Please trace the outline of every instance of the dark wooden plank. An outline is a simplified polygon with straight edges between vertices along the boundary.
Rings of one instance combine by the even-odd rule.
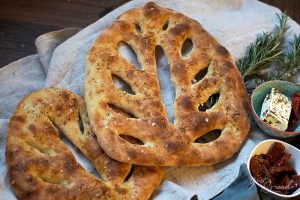
[[[77,26],[82,27],[87,25],[93,22],[99,18],[103,16],[105,10],[112,10],[127,1],[125,0],[110,0],[106,1],[102,0],[98,1],[94,0],[50,0],[52,1],[42,0],[0,0],[0,8],[1,18],[23,22],[28,22],[40,24],[51,25],[55,25],[61,27],[66,27]]]
[[[279,8],[284,12],[285,12],[293,19],[297,22],[300,23],[300,1],[298,0],[259,0],[261,1],[268,4],[272,5]]]
[[[0,0],[0,67],[28,55],[36,53],[36,49],[34,43],[36,37],[47,32],[53,31],[69,27],[84,27],[94,22],[114,9],[128,1],[129,0],[86,0],[53,0],[49,1],[45,0]]]
[[[53,25],[48,25],[36,24],[25,22],[21,22],[12,20],[2,19],[0,17],[0,66],[2,66],[23,57],[35,53],[36,51],[34,44],[35,39],[40,35],[47,32],[55,30],[59,30],[61,27]]]

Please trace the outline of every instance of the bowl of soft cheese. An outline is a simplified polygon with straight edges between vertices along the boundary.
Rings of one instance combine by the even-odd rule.
[[[258,86],[253,92],[251,96],[251,106],[254,119],[257,124],[261,130],[270,135],[280,138],[286,138],[293,137],[300,134],[299,109],[293,107],[299,106],[293,97],[299,93],[299,100],[300,98],[300,86],[290,82],[277,80],[273,81],[266,82]],[[293,130],[290,128],[293,127]]]

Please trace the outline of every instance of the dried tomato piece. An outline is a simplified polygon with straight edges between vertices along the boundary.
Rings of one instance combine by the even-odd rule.
[[[283,180],[280,185],[275,186],[274,189],[277,190],[275,191],[283,194],[287,194],[287,195],[291,194],[295,191],[300,187],[300,176],[296,175],[290,176],[286,175],[283,179]]]
[[[296,174],[296,172],[294,168],[289,166],[272,166],[269,170],[270,174],[272,175],[276,175],[280,173],[283,173],[284,172],[288,174]]]
[[[286,174],[284,174],[280,177],[282,178],[279,177],[278,179],[281,179],[281,181],[280,185],[287,186],[289,184],[290,180],[289,176]]]
[[[285,153],[279,160],[276,164],[277,165],[282,165],[286,163],[290,160],[291,156],[291,154]]]
[[[291,184],[294,189],[297,190],[299,187],[300,189],[300,176],[298,175],[295,175],[291,176],[291,177],[290,181],[291,179]]]
[[[275,142],[270,149],[267,154],[268,159],[270,163],[270,165],[274,165],[279,162],[281,158],[285,155],[285,148],[281,143]]]
[[[256,155],[250,159],[250,169],[252,174],[259,183],[265,186],[268,184],[271,184],[272,180],[272,176],[269,172],[268,169],[270,165],[269,166],[269,162],[264,155]]]
[[[293,108],[292,110],[296,117],[299,119],[299,115],[300,103],[300,92],[296,93],[295,92],[292,96],[292,108]]]
[[[288,126],[287,131],[291,131],[290,132],[295,130],[297,126],[299,119],[295,116],[294,112],[292,112],[290,117]]]
[[[292,110],[291,115],[290,117],[287,131],[294,131],[296,128],[299,121],[300,116],[299,118],[300,101],[300,92],[296,93],[295,92],[292,96]]]

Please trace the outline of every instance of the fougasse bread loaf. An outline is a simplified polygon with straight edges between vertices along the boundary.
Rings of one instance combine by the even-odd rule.
[[[90,128],[83,99],[79,96],[73,93],[63,89],[50,89],[44,89],[33,93],[24,98],[19,104],[8,125],[7,137],[6,156],[10,183],[18,199],[60,200],[107,199],[129,199],[148,199],[161,182],[164,173],[162,168],[156,167],[135,166],[116,161],[108,157],[100,147],[95,136]],[[70,149],[60,138],[63,134],[78,150],[80,150],[93,165],[98,172],[100,177],[97,177],[85,170],[76,160]]]
[[[243,81],[235,63],[227,50],[222,46],[196,21],[182,14],[149,2],[144,7],[131,9],[120,16],[108,27],[102,32],[88,53],[87,58],[85,88],[85,98],[92,127],[102,148],[111,157],[119,161],[142,165],[179,166],[205,166],[218,163],[231,157],[240,149],[247,136],[250,126],[247,112],[248,100]],[[174,122],[169,120],[162,100],[156,63],[155,50],[158,46],[162,48],[170,66],[170,74],[176,93],[174,104]],[[118,47],[119,43],[125,43],[132,47],[142,68],[133,65],[120,53]],[[130,93],[120,89],[114,84],[113,77],[117,77],[129,85],[133,92]],[[220,136],[216,140],[205,142],[200,142],[202,137],[216,131],[220,131]],[[182,55],[183,43],[188,40],[192,41],[192,51],[187,55]],[[217,102],[208,109],[204,109],[201,105],[210,100],[212,96],[219,96]],[[128,140],[127,137],[135,138],[136,142]],[[202,74],[203,78],[198,77]]]

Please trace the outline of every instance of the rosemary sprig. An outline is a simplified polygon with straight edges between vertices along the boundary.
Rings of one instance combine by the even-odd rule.
[[[277,70],[277,71],[268,75],[267,78],[269,80],[285,80],[292,76],[295,76],[300,68],[300,35],[296,36],[294,36],[294,40],[293,41],[289,43],[287,52],[284,55],[280,66]]]
[[[296,73],[300,63],[300,36],[296,37],[294,41],[291,45],[291,50],[289,54],[284,54],[284,42],[286,33],[289,28],[287,24],[287,15],[283,13],[280,15],[276,14],[279,21],[279,25],[277,25],[272,32],[268,33],[264,33],[257,37],[256,41],[249,46],[246,52],[246,56],[237,61],[238,67],[244,79],[245,84],[249,95],[251,95],[252,91],[255,87],[263,82],[267,79],[282,79],[290,74],[293,75]],[[267,77],[263,76],[258,76],[258,72],[270,66],[270,64],[275,61],[281,61],[282,65],[279,71],[272,74]],[[204,111],[212,107],[219,98],[215,96],[211,96],[209,100],[202,105],[198,106],[200,111]]]
[[[265,68],[272,62],[278,60],[282,57],[283,51],[283,45],[285,34],[289,28],[287,24],[287,16],[284,14],[276,14],[278,18],[280,23],[275,28],[273,32],[269,33],[264,33],[256,39],[256,41],[249,46],[246,53],[245,57],[237,61],[237,64],[242,75],[244,80],[249,77],[255,75],[259,71]]]

